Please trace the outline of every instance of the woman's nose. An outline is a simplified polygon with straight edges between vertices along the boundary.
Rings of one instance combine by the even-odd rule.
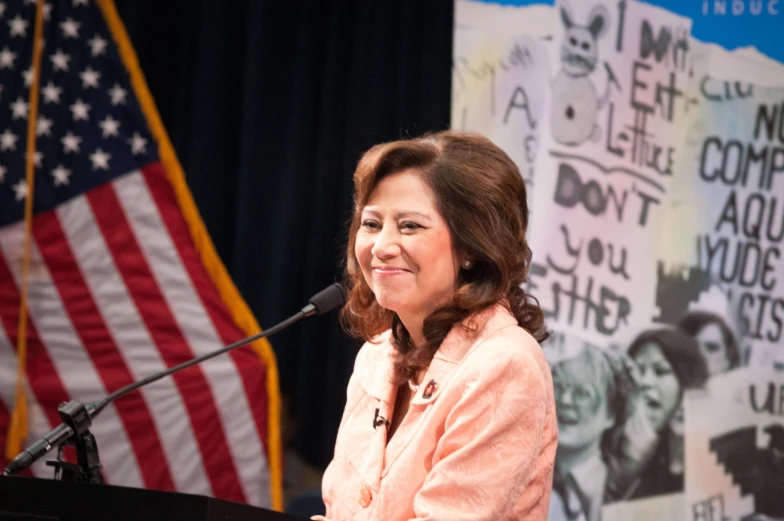
[[[376,236],[375,241],[371,250],[372,254],[379,259],[389,258],[400,254],[400,250],[399,235],[393,227],[389,226],[383,226]]]
[[[558,400],[559,404],[566,406],[570,406],[574,404],[572,388],[568,387],[562,391]]]
[[[638,373],[639,385],[644,388],[651,387],[654,385],[654,381],[655,379],[652,371],[645,368],[641,368]]]

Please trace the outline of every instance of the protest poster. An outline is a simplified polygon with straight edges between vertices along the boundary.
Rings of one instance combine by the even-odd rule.
[[[529,196],[529,209],[533,206],[532,191],[537,147],[538,129],[541,124],[542,110],[546,100],[548,71],[547,50],[544,42],[527,35],[499,34],[482,28],[458,27],[456,31],[453,66],[452,128],[476,132],[486,135],[509,154],[520,170],[526,183]]]
[[[530,242],[534,253],[530,289],[539,299],[551,327],[600,343],[611,341],[628,343],[639,330],[649,325],[654,314],[656,240],[664,202],[674,174],[673,165],[680,150],[679,123],[685,110],[689,73],[689,20],[641,2],[606,2],[559,2],[556,6],[560,14],[550,55],[552,76],[547,114],[543,119],[536,165],[537,179],[534,189],[535,213],[530,232]]]
[[[717,376],[712,379],[708,390],[687,393],[685,400],[688,435],[686,446],[686,466],[696,471],[687,472],[683,519],[691,521],[779,521],[784,519],[784,372],[757,368],[746,368]]]
[[[537,147],[532,171],[518,159],[533,208],[529,233],[533,258],[526,290],[540,301],[552,336],[543,346],[553,373],[560,437],[549,520],[719,519],[694,516],[694,504],[704,517],[711,513],[711,487],[683,492],[693,480],[721,480],[718,467],[704,467],[692,462],[692,429],[702,420],[683,402],[683,396],[703,396],[717,386],[733,387],[725,377],[748,371],[764,379],[783,367],[781,240],[784,229],[783,174],[784,65],[747,46],[730,52],[718,44],[697,41],[691,33],[693,20],[643,2],[628,0],[601,2],[571,0],[546,6],[467,8],[457,1],[456,58],[483,54],[469,49],[486,49],[506,38],[540,44],[549,66],[537,70],[536,82],[526,81],[526,92],[544,87],[544,106],[537,106],[540,124],[534,130]],[[456,90],[453,101],[453,127],[485,133],[514,157],[519,130],[491,125],[489,94],[473,105]],[[726,490],[727,519],[774,519],[770,509],[755,509],[748,493]],[[715,416],[733,415],[708,397]],[[460,108],[468,107],[471,124],[460,125]],[[495,16],[499,31],[488,31]],[[758,432],[759,449],[768,439]],[[526,22],[529,12],[539,23]]]
[[[718,342],[732,347],[729,360],[708,358],[709,365],[723,365],[724,370],[748,364],[761,368],[784,363],[784,288],[781,281],[784,276],[782,249],[784,238],[784,134],[781,128],[784,105],[784,88],[759,86],[745,82],[716,79],[706,74],[694,82],[693,105],[690,111],[685,150],[678,163],[677,196],[672,198],[660,239],[658,300],[663,322],[678,323],[687,312],[712,314]],[[714,367],[712,373],[720,372],[723,367]]]

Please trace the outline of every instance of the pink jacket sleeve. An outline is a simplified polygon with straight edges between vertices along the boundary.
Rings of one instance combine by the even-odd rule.
[[[547,504],[535,507],[542,512],[516,512],[515,507],[522,495],[541,496],[552,471],[541,459],[542,444],[552,441],[544,439],[548,400],[553,400],[547,390],[549,370],[543,357],[531,356],[518,348],[513,349],[505,345],[482,365],[471,368],[462,396],[447,418],[433,457],[434,464],[421,489],[414,498],[415,519],[438,521],[526,519],[546,519]]]

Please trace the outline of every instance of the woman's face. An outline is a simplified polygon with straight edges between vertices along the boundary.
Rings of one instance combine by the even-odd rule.
[[[577,357],[557,363],[553,370],[553,380],[559,436],[559,447],[574,450],[598,445],[604,432],[613,425],[613,419],[609,411],[606,383],[601,381],[587,369],[583,357]]]
[[[379,182],[362,211],[360,227],[356,235],[355,254],[365,279],[380,306],[397,313],[405,325],[410,320],[419,323],[440,305],[447,301],[454,292],[459,266],[458,256],[454,250],[451,235],[446,223],[438,211],[431,191],[415,170],[411,169],[388,175]]]
[[[715,323],[709,323],[700,329],[695,338],[707,363],[708,371],[710,376],[726,372],[730,370],[730,363],[727,354],[727,350],[721,328]]]
[[[638,351],[634,358],[639,370],[640,384],[642,392],[642,405],[646,407],[648,418],[655,430],[660,431],[671,418],[680,404],[681,396],[680,384],[672,367],[657,345],[651,342],[643,345]]]

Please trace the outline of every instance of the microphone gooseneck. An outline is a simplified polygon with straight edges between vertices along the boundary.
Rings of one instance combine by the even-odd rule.
[[[219,349],[147,377],[117,390],[100,400],[84,406],[90,419],[94,418],[110,403],[116,399],[134,390],[184,369],[220,355],[241,346],[262,338],[270,336],[294,324],[303,318],[314,315],[322,315],[344,304],[347,296],[346,291],[340,283],[334,283],[311,297],[308,304],[295,314],[265,331],[238,341]],[[3,471],[3,475],[9,476],[15,474],[28,467],[47,453],[51,448],[59,446],[74,436],[75,432],[69,425],[63,423],[45,435],[15,457]]]

